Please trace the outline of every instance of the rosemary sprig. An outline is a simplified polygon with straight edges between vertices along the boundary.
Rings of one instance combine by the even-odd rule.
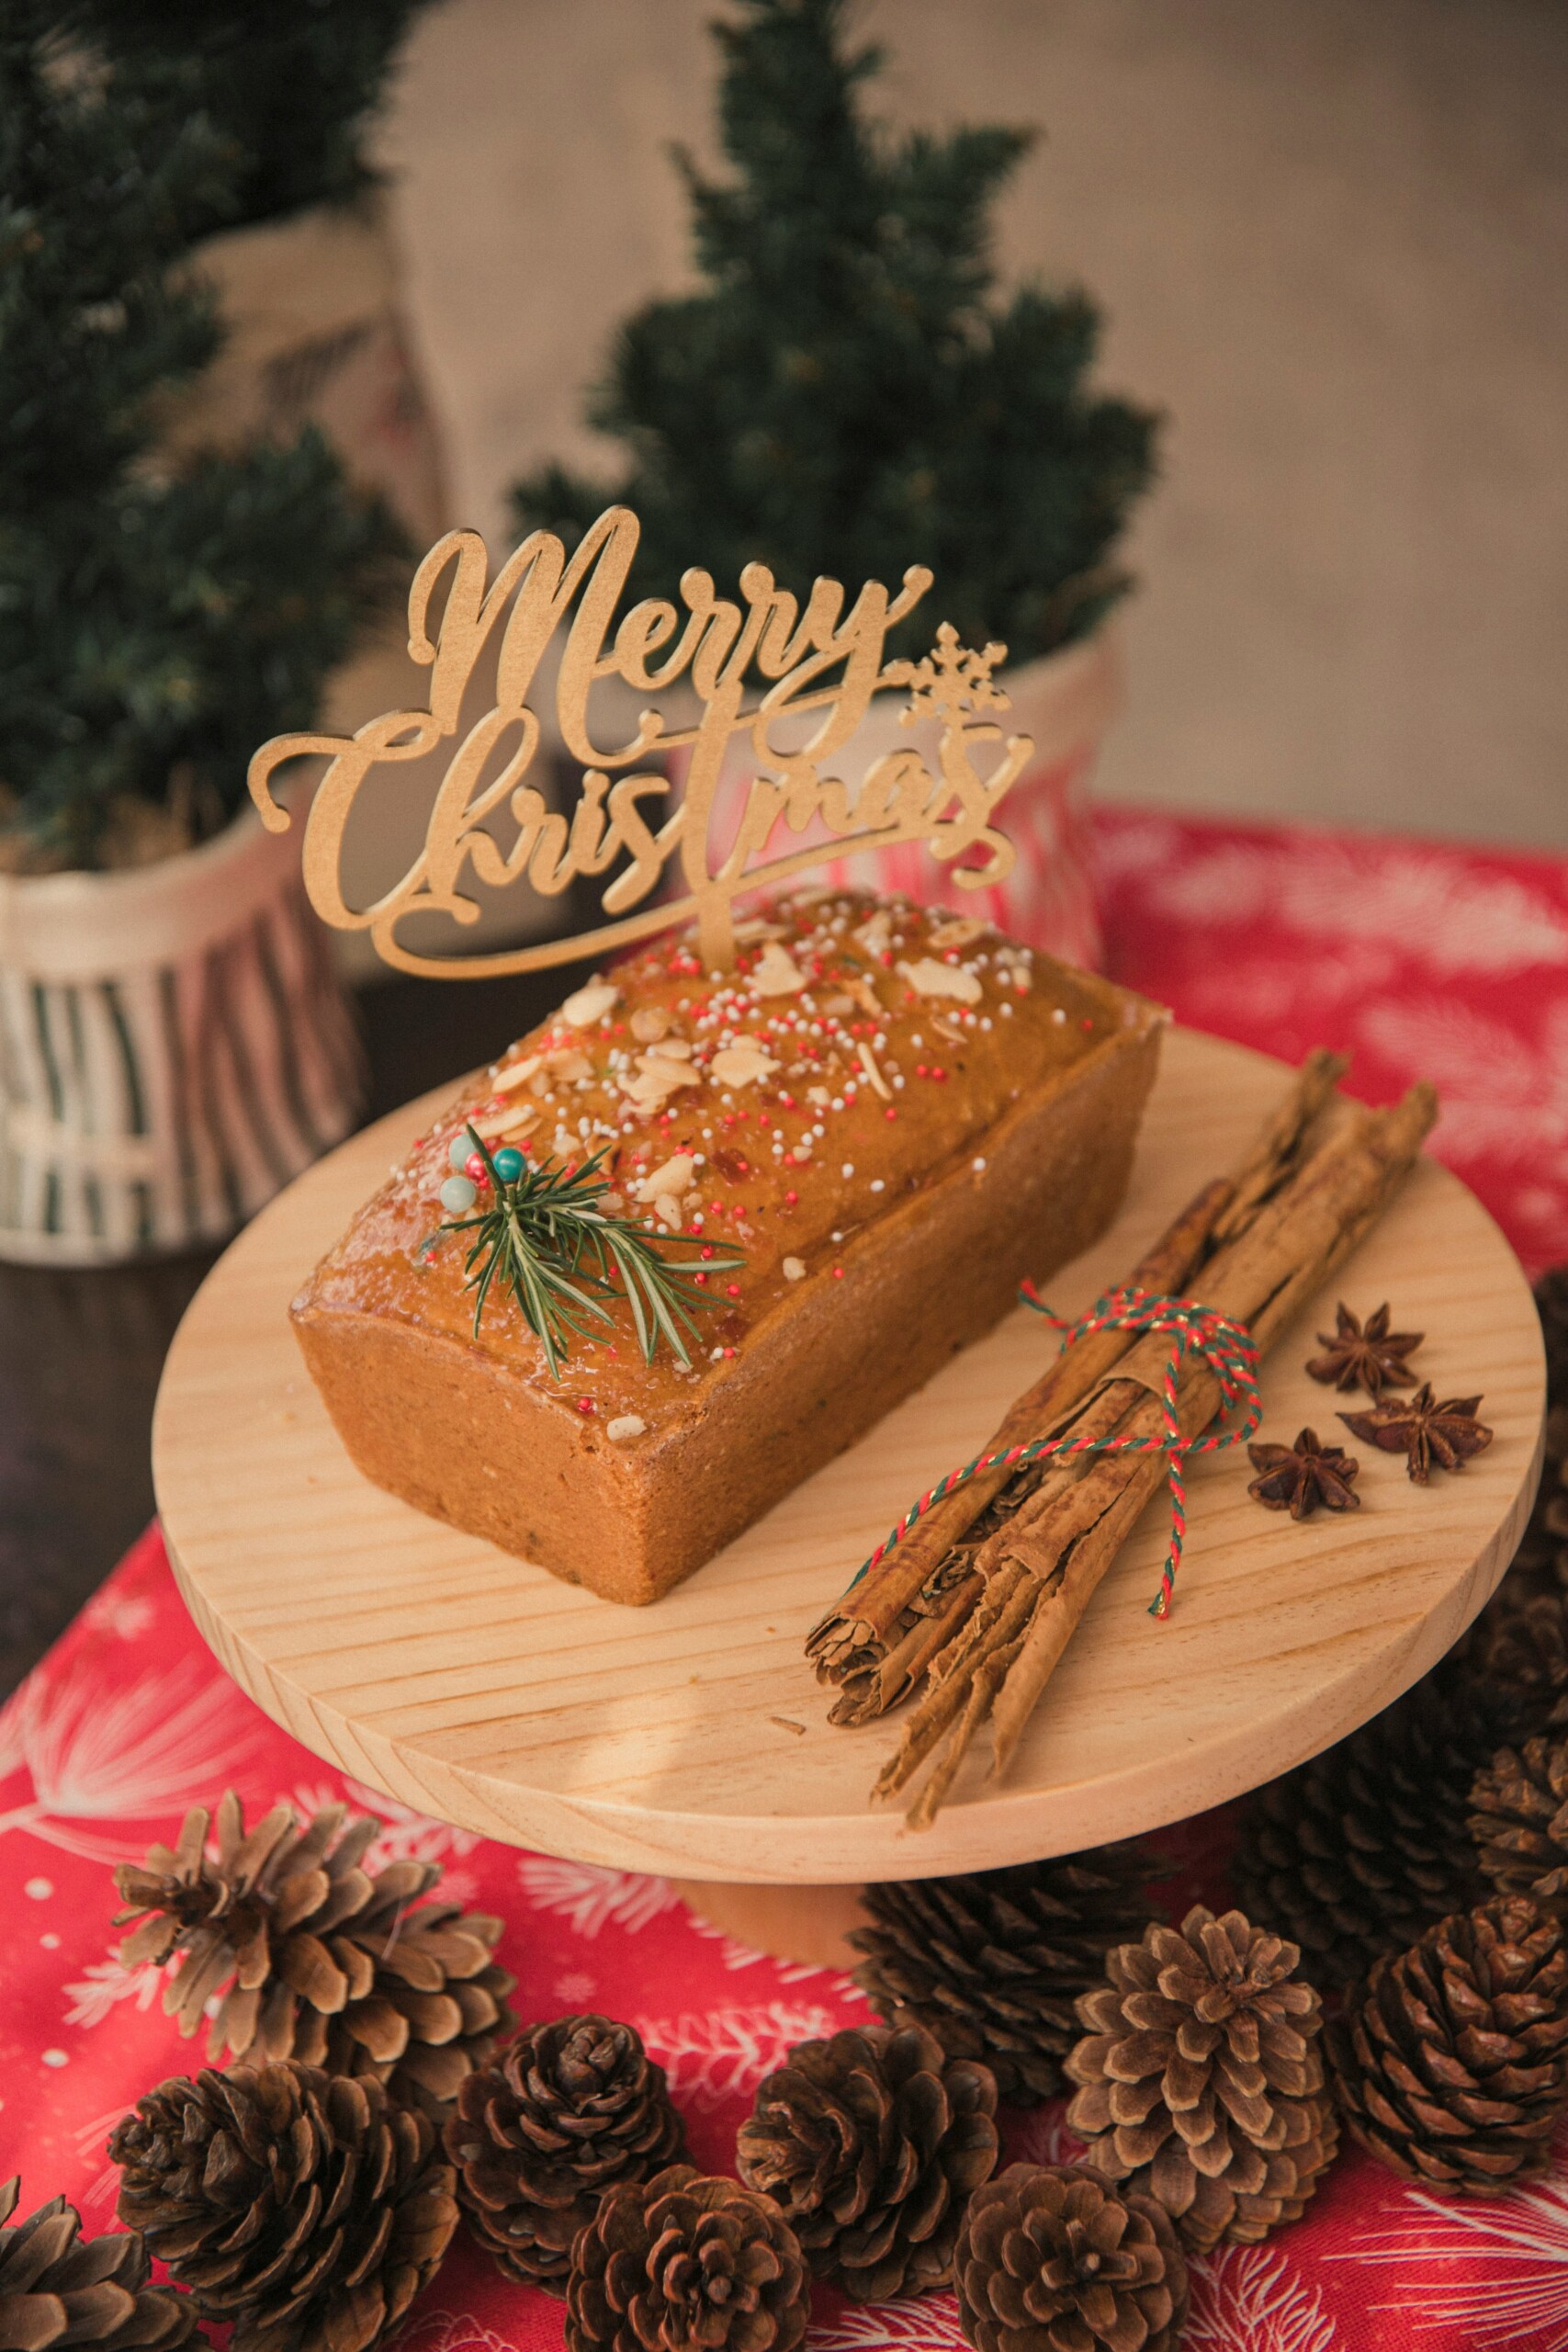
[[[660,1254],[677,1237],[656,1235],[598,1206],[610,1188],[600,1170],[605,1154],[600,1149],[570,1174],[557,1164],[525,1161],[522,1172],[511,1182],[499,1177],[490,1148],[470,1124],[466,1132],[490,1174],[491,1204],[466,1216],[444,1221],[425,1249],[444,1235],[470,1236],[465,1265],[467,1285],[475,1291],[474,1334],[478,1337],[486,1303],[493,1287],[511,1292],[527,1325],[539,1338],[553,1376],[558,1380],[570,1343],[614,1321],[604,1300],[626,1297],[646,1363],[652,1363],[661,1335],[682,1369],[691,1366],[685,1337],[701,1338],[694,1311],[720,1304],[694,1281],[694,1274],[728,1272],[745,1263],[735,1252],[671,1262]]]

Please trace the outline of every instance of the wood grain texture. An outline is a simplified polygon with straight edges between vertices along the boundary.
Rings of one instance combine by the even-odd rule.
[[[1038,1318],[1021,1310],[654,1609],[631,1611],[586,1594],[432,1521],[369,1486],[347,1461],[303,1370],[285,1315],[300,1279],[436,1106],[425,1097],[344,1146],[284,1193],[235,1242],[196,1298],[171,1351],[154,1424],[154,1473],[171,1556],[195,1622],[242,1687],[311,1750],[399,1799],[482,1833],[583,1860],[708,1881],[836,1883],[996,1866],[1135,1832],[1231,1797],[1313,1754],[1384,1705],[1448,1648],[1495,1586],[1518,1538],[1539,1474],[1544,1379],[1540,1328],[1520,1267],[1489,1216],[1452,1175],[1424,1161],[1392,1211],[1265,1365],[1263,1435],[1289,1441],[1305,1422],[1338,1436],[1335,1397],[1301,1369],[1338,1295],[1362,1313],[1390,1298],[1397,1325],[1429,1334],[1417,1363],[1443,1395],[1481,1390],[1495,1443],[1460,1475],[1414,1487],[1398,1460],[1362,1446],[1361,1510],[1298,1525],[1248,1500],[1245,1464],[1222,1453],[1193,1466],[1189,1548],[1168,1624],[1146,1615],[1166,1544],[1167,1509],[1157,1498],[1099,1591],[1003,1785],[987,1789],[976,1755],[933,1828],[909,1832],[897,1807],[872,1810],[866,1792],[899,1734],[899,1718],[836,1731],[801,1652],[806,1631],[915,1494],[975,1451],[1055,1343]],[[1286,1080],[1278,1063],[1179,1029],[1169,1034],[1126,1206],[1111,1235],[1053,1283],[1054,1305],[1079,1312],[1136,1258],[1183,1198],[1237,1153]]]

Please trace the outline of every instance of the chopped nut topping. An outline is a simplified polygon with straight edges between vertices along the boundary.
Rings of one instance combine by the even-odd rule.
[[[720,1049],[714,1057],[712,1069],[714,1077],[724,1086],[743,1086],[764,1079],[777,1068],[776,1061],[767,1053],[760,1040],[742,1036],[731,1046]]]
[[[512,1065],[494,1073],[492,1082],[495,1091],[501,1092],[510,1091],[523,1085],[542,1069],[547,1057],[544,1053],[535,1053]]]
[[[791,1156],[796,1163],[805,1163],[810,1160],[812,1154],[812,1146],[809,1138],[803,1137],[794,1148]]]
[[[968,1003],[978,1002],[983,995],[978,976],[962,967],[949,967],[931,958],[922,958],[913,963],[900,963],[897,967],[898,973],[919,996],[930,998],[951,998]]]
[[[536,1125],[541,1114],[537,1108],[530,1103],[519,1106],[513,1105],[487,1116],[479,1116],[473,1123],[478,1132],[487,1144],[524,1134]]]
[[[830,1106],[831,1097],[829,1091],[824,1085],[813,1085],[807,1090],[807,1100],[816,1107],[824,1108]]]
[[[748,984],[759,996],[771,997],[798,993],[805,989],[806,980],[788,953],[775,939],[770,939],[756,967],[748,977]]]
[[[874,1056],[871,1046],[863,1038],[858,1045],[858,1056],[868,1080],[874,1090],[885,1099],[890,1101],[892,1091],[886,1083]]]
[[[645,1204],[668,1196],[679,1196],[690,1188],[695,1167],[694,1158],[691,1153],[681,1152],[674,1155],[638,1182],[636,1188],[637,1200]]]
[[[618,1081],[621,1092],[639,1112],[649,1114],[659,1111],[671,1094],[681,1088],[701,1084],[700,1074],[681,1062],[652,1054],[644,1057],[641,1069],[634,1074],[622,1074]]]
[[[561,1006],[559,1017],[574,1028],[587,1028],[595,1024],[612,1010],[620,999],[620,989],[606,981],[596,980],[590,982],[569,997]]]
[[[646,1424],[639,1415],[630,1413],[612,1419],[605,1426],[605,1433],[611,1442],[620,1443],[638,1437],[646,1432]]]
[[[786,1256],[783,1259],[781,1270],[785,1280],[793,1283],[804,1278],[807,1271],[805,1264],[798,1257]]]
[[[639,1007],[631,1016],[629,1024],[632,1035],[644,1045],[656,1043],[666,1035],[671,1026],[670,1015],[664,1008],[657,1006]]]
[[[886,1011],[868,980],[857,975],[850,975],[845,978],[844,986],[854,1002],[874,1020],[882,1021],[886,1017]]]
[[[983,921],[974,918],[953,918],[936,926],[929,935],[929,944],[933,950],[942,953],[962,948],[984,934],[988,926]]]
[[[668,1035],[662,1042],[640,1057],[645,1066],[657,1061],[672,1059],[682,1060],[691,1058],[693,1048],[689,1040]]]
[[[890,917],[886,910],[879,909],[853,932],[853,938],[873,956],[880,956],[890,949],[892,943],[891,936]]]
[[[669,1227],[679,1230],[682,1221],[682,1210],[679,1201],[669,1193],[660,1193],[653,1203],[656,1216]]]

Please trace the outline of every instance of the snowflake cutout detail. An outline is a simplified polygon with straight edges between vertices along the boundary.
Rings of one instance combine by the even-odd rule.
[[[920,717],[936,717],[947,724],[961,727],[981,720],[987,712],[1010,708],[1009,697],[992,681],[991,671],[1006,657],[1007,646],[993,641],[978,651],[960,646],[956,628],[945,622],[940,626],[932,652],[918,662],[900,661],[888,664],[883,674],[885,684],[908,684],[911,693],[900,724],[908,725]]]

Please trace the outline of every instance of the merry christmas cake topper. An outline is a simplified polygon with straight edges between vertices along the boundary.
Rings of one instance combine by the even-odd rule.
[[[992,715],[1009,705],[991,675],[1006,647],[965,650],[945,623],[924,661],[885,660],[886,640],[932,583],[929,569],[910,566],[897,595],[868,581],[846,614],[843,585],[818,578],[804,609],[761,562],[741,571],[739,604],[718,596],[710,574],[694,568],[681,580],[681,605],[648,598],[614,621],[638,544],[639,523],[629,508],[610,507],[570,555],[551,532],[533,532],[490,580],[486,545],[471,529],[448,532],[421,561],[409,594],[410,657],[432,672],[427,707],[385,713],[347,737],[303,731],[273,738],[250,761],[249,787],[268,830],[285,831],[292,820],[271,789],[276,769],[301,755],[329,758],[306,820],[303,876],[314,910],[333,928],[367,930],[381,958],[401,971],[470,978],[526,971],[625,945],[694,916],[705,967],[723,970],[733,962],[733,903],[738,895],[859,851],[921,841],[965,888],[998,883],[1012,869],[1014,851],[991,820],[1034,749],[1029,737],[1010,737],[988,774],[975,769],[971,748],[1002,737]],[[393,887],[362,910],[345,903],[340,877],[344,835],[357,797],[378,768],[422,758],[451,744],[420,854]],[[471,925],[480,914],[473,886],[499,888],[525,877],[549,895],[617,866],[600,900],[608,921],[593,932],[495,954],[418,954],[398,936],[410,918],[437,914]],[[929,716],[941,723],[935,775],[913,744],[874,757],[856,787],[820,770],[854,738],[876,692],[908,687],[903,724]],[[584,772],[575,809],[563,814],[528,777],[542,742],[541,721],[529,701],[547,647],[564,627],[555,700],[560,741]],[[671,728],[657,707],[643,707],[628,741],[595,741],[588,706],[596,683],[618,678],[641,696],[683,683],[701,717]],[[732,840],[716,859],[710,835],[728,753],[749,735],[750,765]],[[466,690],[492,638],[497,667],[492,707],[465,724]],[[805,742],[780,745],[789,719],[821,713]],[[658,888],[671,863],[683,888],[632,914]],[[680,753],[681,783],[648,763]],[[780,828],[806,842],[766,854]],[[498,819],[512,833],[504,843],[489,828]]]

